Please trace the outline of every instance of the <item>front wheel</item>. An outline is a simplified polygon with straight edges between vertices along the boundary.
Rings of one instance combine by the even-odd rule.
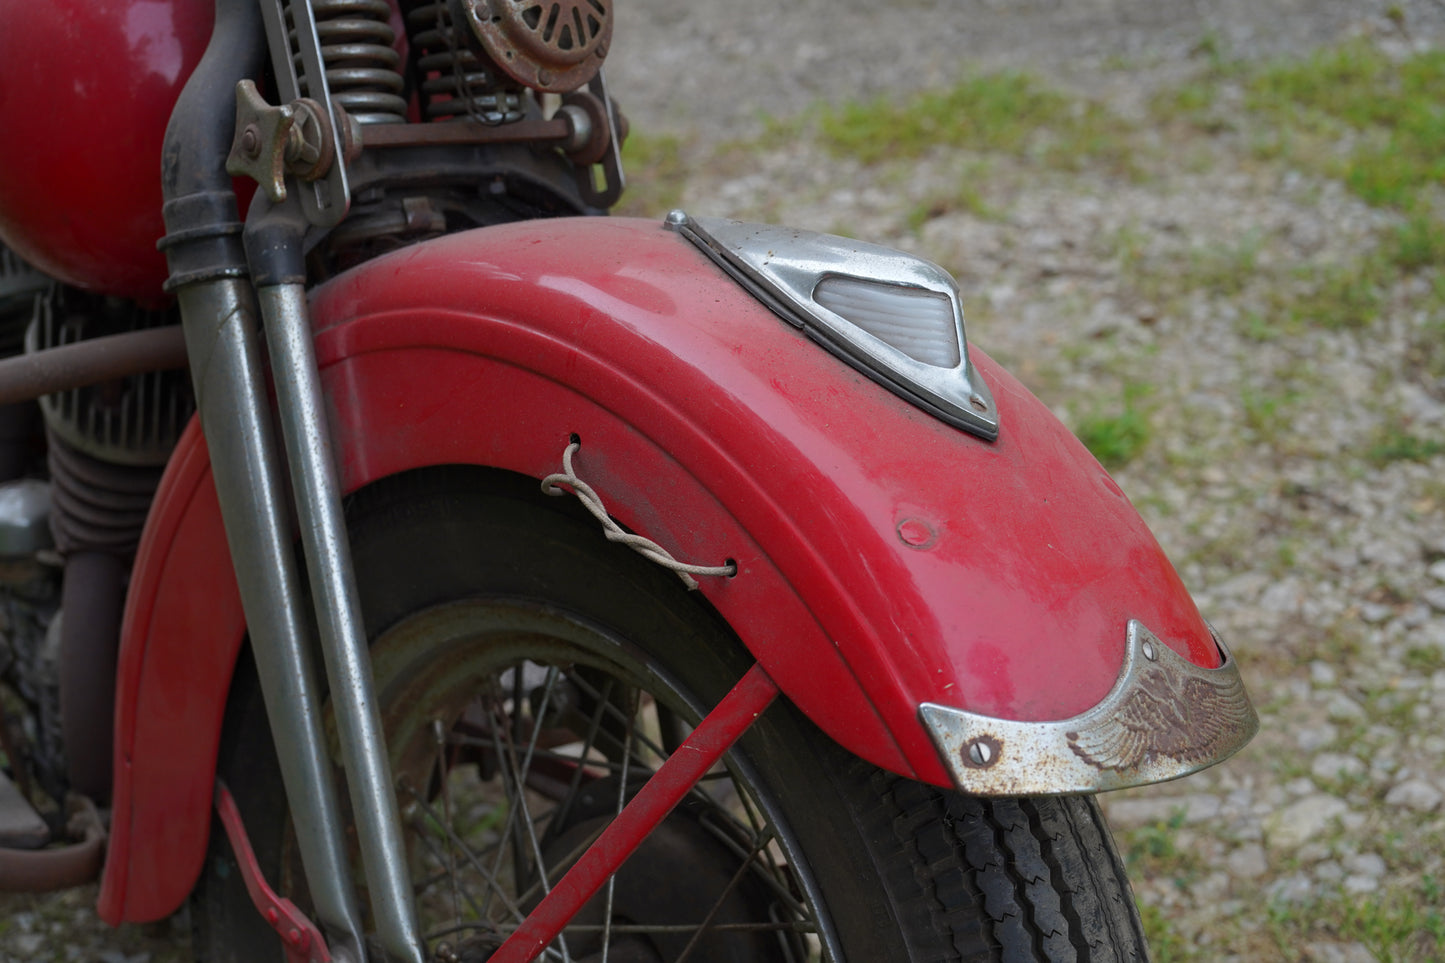
[[[602,538],[591,519],[568,501],[545,498],[532,480],[471,468],[402,475],[367,489],[348,503],[353,550],[427,952],[439,960],[484,961],[750,664],[746,651],[714,612],[669,574]],[[584,963],[789,963],[793,961],[1128,961],[1148,958],[1128,884],[1096,805],[1088,798],[983,800],[902,779],[849,756],[779,699],[547,949],[546,958]],[[239,671],[220,762],[268,878],[304,906],[304,886],[255,676]],[[281,945],[249,902],[223,833],[216,832],[193,907],[199,953],[212,963],[285,959]]]

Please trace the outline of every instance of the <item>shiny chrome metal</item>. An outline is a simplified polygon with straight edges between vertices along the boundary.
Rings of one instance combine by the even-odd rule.
[[[279,100],[285,105],[304,97],[312,100],[324,115],[321,134],[330,141],[328,153],[335,160],[318,180],[298,182],[298,193],[308,220],[319,227],[331,227],[343,220],[349,207],[350,196],[342,129],[331,99],[315,16],[310,0],[262,0],[261,6]],[[286,13],[289,9],[295,24],[288,27]],[[301,73],[297,72],[297,59],[301,65]]]
[[[952,277],[937,265],[897,250],[831,235],[717,218],[693,217],[677,210],[669,214],[664,224],[690,240],[778,315],[802,329],[831,352],[898,395],[956,427],[990,440],[998,436],[999,420],[990,391],[977,370],[970,364],[958,289]],[[928,363],[871,334],[824,304],[839,305],[837,300],[819,297],[819,286],[833,279],[897,288],[919,295],[932,307],[933,297],[947,299],[957,360],[950,366]]]
[[[0,557],[28,557],[55,544],[49,525],[51,496],[49,483],[36,479],[17,479],[0,484]]]
[[[1247,743],[1260,725],[1231,654],[1216,634],[1222,665],[1211,669],[1196,666],[1174,652],[1137,621],[1129,621],[1124,666],[1114,687],[1097,706],[1071,719],[1051,722],[1026,722],[998,719],[927,702],[920,707],[920,716],[958,788],[967,794],[1005,796],[1091,793],[1176,779],[1223,761]]]
[[[405,848],[401,837],[399,814],[386,747],[340,497],[340,490],[308,319],[305,289],[300,283],[260,287],[257,292],[266,333],[302,541],[308,567],[335,718],[377,933],[386,952],[404,963],[423,963],[424,951],[419,938]]]
[[[295,828],[295,835],[316,915],[326,929],[336,959],[364,960],[365,956],[341,821],[321,724],[321,706],[309,653],[308,636],[272,426],[266,385],[262,374],[255,302],[247,280],[226,278],[182,286],[178,293],[197,401],[259,677]]]

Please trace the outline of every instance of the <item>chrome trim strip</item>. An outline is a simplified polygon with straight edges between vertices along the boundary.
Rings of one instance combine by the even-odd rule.
[[[669,214],[664,225],[688,239],[781,318],[802,329],[823,347],[886,388],[947,423],[992,441],[999,433],[998,413],[990,390],[970,361],[957,284],[948,272],[926,260],[886,247],[815,232],[708,217],[693,217],[677,209]],[[819,304],[812,295],[820,281],[835,276],[902,286],[944,295],[952,306],[961,360],[954,368],[944,368],[920,362]]]
[[[984,797],[1091,793],[1176,779],[1221,762],[1244,746],[1258,730],[1259,718],[1251,705],[1233,657],[1217,635],[1213,636],[1223,658],[1219,668],[1199,668],[1173,651],[1137,620],[1128,623],[1125,662],[1115,686],[1095,707],[1071,719],[1049,722],[1023,722],[995,718],[924,702],[918,712],[959,790]]]

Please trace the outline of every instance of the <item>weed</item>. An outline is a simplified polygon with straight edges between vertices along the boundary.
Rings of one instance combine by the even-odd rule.
[[[1445,667],[1445,652],[1434,646],[1415,646],[1407,649],[1404,658],[1405,667],[1416,673],[1425,674],[1432,673]]]
[[[1240,335],[1246,339],[1260,343],[1266,343],[1278,340],[1284,332],[1276,319],[1258,312],[1248,312],[1241,317],[1236,327]]]
[[[1191,251],[1189,268],[1179,279],[1181,285],[1187,289],[1202,290],[1221,297],[1232,297],[1240,293],[1257,273],[1259,256],[1264,241],[1258,232],[1251,232],[1233,245],[1199,248]]]
[[[915,232],[921,229],[928,221],[957,212],[967,213],[981,220],[998,220],[1001,213],[985,200],[979,186],[986,181],[991,171],[991,165],[984,161],[966,164],[957,182],[957,186],[953,191],[941,192],[922,201],[909,210],[905,218],[908,228]]]
[[[1409,210],[1416,207],[1423,192],[1445,179],[1445,110],[1437,93],[1445,83],[1445,51],[1421,53],[1398,64],[1365,42],[1320,52],[1302,61],[1276,65],[1257,72],[1246,82],[1247,106],[1267,117],[1282,134],[1277,142],[1285,156],[1317,172],[1342,176],[1349,187],[1369,203]],[[1341,158],[1338,144],[1349,144]]]
[[[1445,951],[1445,917],[1438,901],[1423,900],[1423,892],[1418,894],[1398,891],[1360,902],[1344,901],[1339,919],[1339,927],[1342,937],[1362,942],[1382,961],[1438,960]],[[1428,888],[1421,883],[1420,890]]]
[[[1445,441],[1433,438],[1422,438],[1412,434],[1397,426],[1390,426],[1384,430],[1366,452],[1367,459],[1374,464],[1382,466],[1397,461],[1410,461],[1423,462],[1445,452]]]
[[[1158,907],[1151,904],[1139,904],[1140,917],[1152,958],[1157,963],[1187,963],[1200,958],[1189,942],[1174,931],[1167,917]]]
[[[1290,320],[1300,324],[1332,330],[1362,329],[1370,326],[1378,317],[1384,297],[1384,289],[1391,279],[1386,265],[1379,258],[1367,257],[1355,263],[1314,265],[1300,269],[1295,273],[1303,288],[1277,297]]]
[[[1132,126],[1098,104],[1074,100],[1017,71],[972,76],[949,90],[923,92],[900,102],[886,97],[823,108],[818,117],[818,134],[822,144],[837,154],[854,157],[866,164],[918,157],[939,146],[1007,154],[1037,160],[1054,169],[1075,169],[1097,161],[1122,172],[1133,172]]]
[[[1121,411],[1106,414],[1097,410],[1079,421],[1075,434],[1105,467],[1115,468],[1127,464],[1140,454],[1149,442],[1151,434],[1149,415],[1139,404],[1153,390],[1149,385],[1131,382],[1124,385]]]
[[[1245,382],[1240,389],[1241,412],[1244,423],[1256,439],[1268,443],[1277,443],[1281,434],[1288,428],[1292,420],[1291,411],[1301,397],[1301,392],[1290,388],[1274,391],[1257,389]]]
[[[1124,833],[1124,859],[1131,873],[1150,878],[1172,878],[1176,885],[1184,887],[1198,875],[1201,865],[1199,855],[1187,847],[1181,847],[1178,842],[1179,833],[1186,819],[1186,809],[1177,806],[1167,818]]]
[[[616,213],[657,217],[678,206],[689,174],[683,158],[685,144],[673,135],[647,135],[633,130],[623,145],[623,165],[629,176],[629,185]]]
[[[1415,214],[1396,229],[1390,249],[1390,259],[1395,266],[1404,271],[1416,271],[1435,266],[1445,266],[1445,226],[1437,219],[1427,215]]]

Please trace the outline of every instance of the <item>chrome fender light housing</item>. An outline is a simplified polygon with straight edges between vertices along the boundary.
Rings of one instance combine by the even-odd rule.
[[[802,329],[813,340],[890,391],[949,424],[991,441],[999,434],[999,420],[991,392],[970,362],[957,284],[947,272],[929,261],[886,247],[825,234],[710,217],[693,217],[675,210],[666,217],[666,226],[686,237],[782,319]]]

